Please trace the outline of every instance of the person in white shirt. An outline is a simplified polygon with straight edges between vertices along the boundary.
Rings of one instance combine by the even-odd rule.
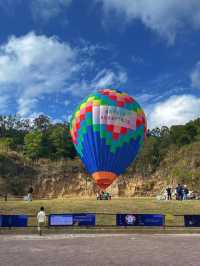
[[[41,226],[44,226],[46,223],[46,216],[43,205],[40,209],[41,210],[37,213],[37,217],[38,231],[40,235],[42,235]]]

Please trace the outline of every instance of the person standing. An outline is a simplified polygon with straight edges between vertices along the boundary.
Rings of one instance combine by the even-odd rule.
[[[8,198],[7,193],[7,191],[4,196],[4,199],[6,202]]]
[[[181,184],[180,189],[180,200],[183,200],[183,190],[184,192],[183,187]]]
[[[32,197],[33,189],[31,186],[28,191],[28,197],[27,195],[28,201],[32,201]]]
[[[176,199],[178,200],[182,200],[183,198],[183,189],[181,185],[179,183],[178,186],[176,188]]]
[[[172,200],[172,196],[171,187],[168,186],[166,189],[167,195],[167,200]]]
[[[189,191],[186,185],[184,185],[183,190],[183,200],[187,200],[189,192]]]
[[[100,194],[101,193],[97,192],[96,197],[97,200],[100,200]]]
[[[45,225],[46,223],[46,216],[43,205],[40,209],[40,210],[37,214],[37,218],[38,230],[40,237],[42,234],[42,232],[41,227]]]

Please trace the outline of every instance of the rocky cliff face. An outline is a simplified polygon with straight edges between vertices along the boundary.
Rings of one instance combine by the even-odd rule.
[[[18,195],[23,195],[27,193],[29,187],[33,185],[35,197],[65,197],[74,195],[75,196],[95,196],[98,190],[92,179],[85,171],[82,164],[79,159],[69,160],[51,161],[46,159],[42,159],[36,162],[27,161],[21,156],[16,153],[12,152],[10,153],[0,154],[0,194],[4,194],[6,190],[11,194]],[[188,145],[178,150],[174,149],[169,151],[156,170],[151,174],[145,177],[131,168],[128,169],[126,174],[118,178],[107,190],[109,192],[114,196],[123,196],[127,197],[136,196],[148,196],[157,195],[169,184],[174,186],[179,182],[182,184],[187,184],[190,190],[200,192],[200,142]]]
[[[72,175],[49,177],[50,178],[43,177],[35,186],[35,195],[38,197],[57,197],[78,196],[76,195],[83,196],[95,196],[98,190],[98,189],[92,179],[83,173],[79,173]],[[149,179],[144,178],[140,177],[133,177],[121,176],[106,190],[113,196],[122,196],[126,197],[139,196],[150,196],[157,195],[160,191],[166,184],[162,180],[158,180],[156,177]]]
[[[187,184],[190,190],[197,192],[200,192],[200,143],[198,142],[184,147],[178,150],[173,150],[169,151],[164,159],[154,173],[148,176],[144,177],[129,169],[125,175],[119,177],[107,190],[109,192],[114,196],[124,196],[128,197],[135,196],[150,196],[157,195],[168,185],[175,187],[177,183]],[[46,164],[40,165],[40,174],[38,177],[35,189],[38,196],[64,197],[71,195],[91,196],[96,194],[98,188],[96,186],[93,182],[91,177],[88,176],[79,160],[75,160],[71,161],[63,162],[58,165],[47,162]]]

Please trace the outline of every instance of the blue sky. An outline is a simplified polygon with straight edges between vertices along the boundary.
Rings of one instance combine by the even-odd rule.
[[[23,117],[28,117],[32,118],[42,113],[47,115],[54,121],[67,120],[79,102],[92,91],[102,87],[116,88],[125,91],[134,97],[145,110],[150,128],[165,125],[181,124],[200,116],[200,0],[192,0],[89,0],[0,0],[0,114],[17,114]]]

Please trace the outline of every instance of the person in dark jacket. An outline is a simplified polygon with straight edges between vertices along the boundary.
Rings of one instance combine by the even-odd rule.
[[[176,188],[176,199],[178,200],[182,200],[183,198],[183,189],[181,185],[179,183],[178,186]]]
[[[166,189],[167,195],[167,200],[172,200],[172,193],[171,190],[172,192],[171,187],[168,186]]]

